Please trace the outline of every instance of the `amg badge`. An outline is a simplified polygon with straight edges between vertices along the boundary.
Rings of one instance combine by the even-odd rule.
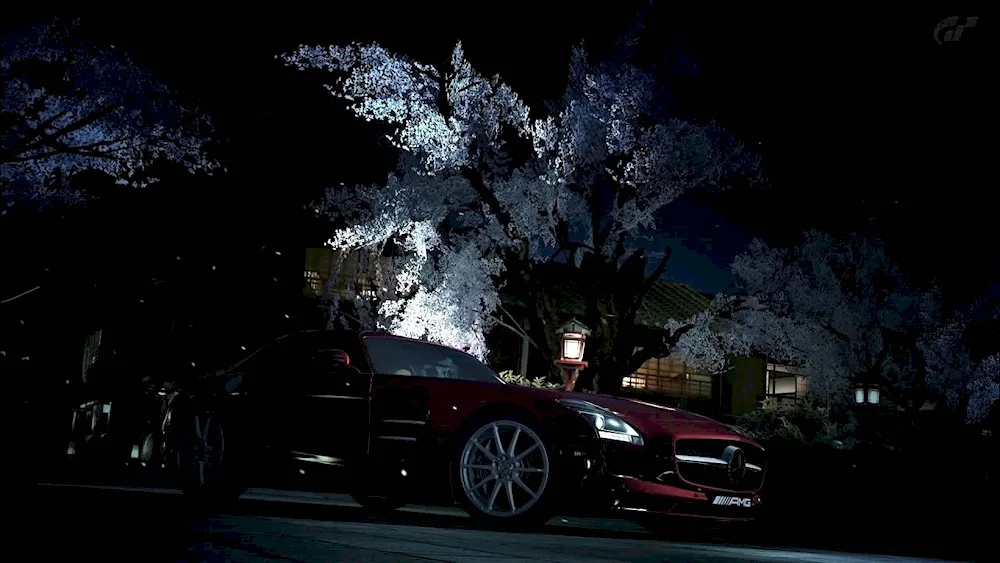
[[[750,498],[723,496],[716,496],[711,504],[721,506],[739,506],[747,508],[752,508],[752,502]]]

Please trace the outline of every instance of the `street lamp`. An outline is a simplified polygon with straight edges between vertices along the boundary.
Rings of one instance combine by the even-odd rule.
[[[855,389],[855,404],[862,404],[867,403],[872,404],[879,404],[880,396],[880,392],[879,387],[862,384],[858,384]]]
[[[567,391],[572,391],[581,369],[587,368],[588,363],[583,360],[586,339],[590,332],[588,328],[574,318],[557,330],[560,341],[559,357],[555,360],[555,364],[560,368],[563,382]]]
[[[868,390],[868,402],[872,404],[878,404],[880,397],[880,390],[876,387],[870,387]]]

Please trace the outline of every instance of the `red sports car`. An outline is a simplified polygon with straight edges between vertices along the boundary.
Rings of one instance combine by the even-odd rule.
[[[204,378],[180,394],[166,413],[164,428],[169,460],[176,464],[184,492],[203,499],[237,498],[261,473],[261,468],[290,467],[327,479],[339,471],[349,476],[354,497],[367,508],[391,509],[433,493],[443,500],[457,500],[472,516],[495,522],[537,521],[579,507],[728,519],[749,519],[761,504],[759,493],[765,472],[764,449],[728,426],[685,411],[610,396],[543,390],[504,384],[491,369],[473,357],[455,349],[378,332],[315,331],[297,333],[280,338],[229,369]]]

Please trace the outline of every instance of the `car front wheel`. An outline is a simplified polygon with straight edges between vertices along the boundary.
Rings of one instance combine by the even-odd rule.
[[[554,459],[540,429],[532,422],[514,417],[505,417],[475,426],[459,440],[458,458],[453,466],[457,499],[472,517],[494,524],[514,524],[543,523],[550,515],[550,499],[554,497],[552,477]]]
[[[194,500],[217,503],[235,500],[245,491],[234,466],[232,453],[227,447],[227,431],[221,418],[211,411],[200,409],[172,421],[175,438],[174,453],[175,467],[181,489]]]

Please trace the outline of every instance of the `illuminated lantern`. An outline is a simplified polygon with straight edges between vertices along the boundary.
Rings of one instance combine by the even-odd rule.
[[[866,403],[874,405],[879,404],[880,398],[880,389],[876,386],[860,384],[855,387],[855,403],[860,405]]]
[[[580,370],[587,367],[587,362],[583,361],[586,339],[590,332],[588,328],[574,318],[556,331],[560,339],[559,357],[554,362],[561,368],[563,381],[567,391],[572,391]]]

